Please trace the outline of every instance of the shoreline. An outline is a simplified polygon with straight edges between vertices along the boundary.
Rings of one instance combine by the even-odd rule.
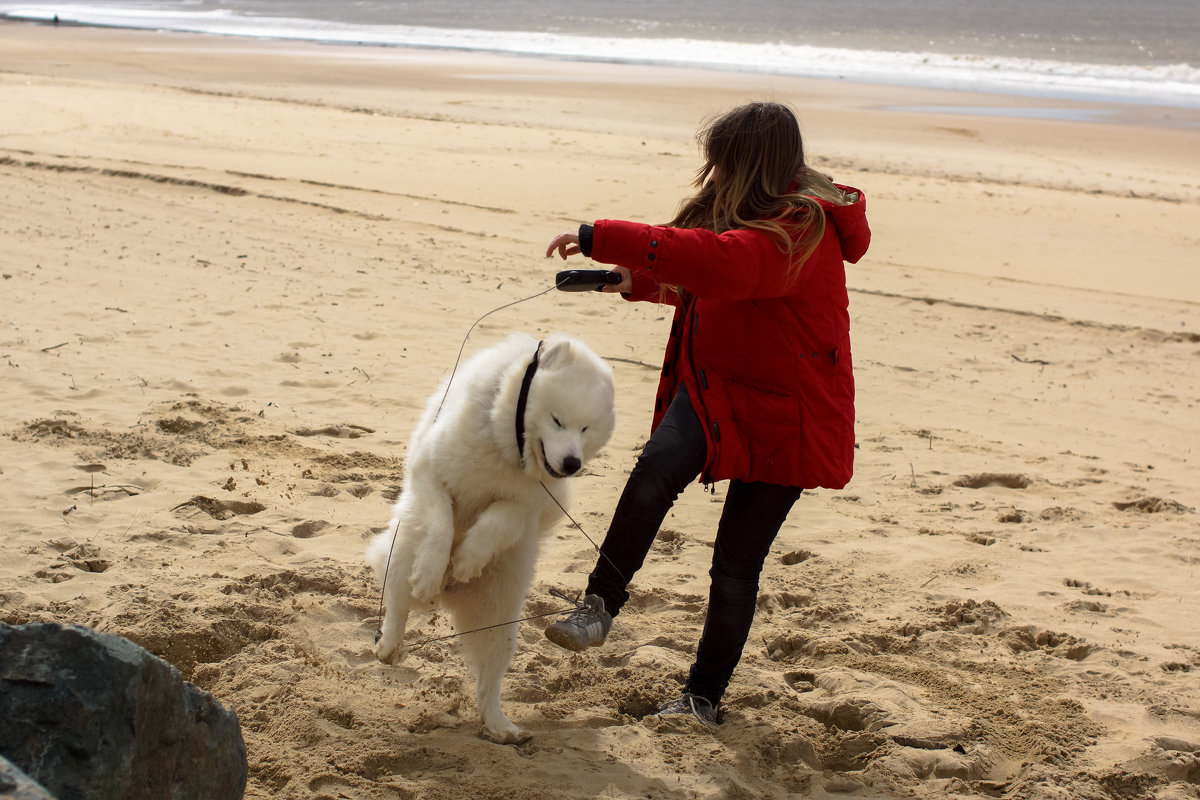
[[[362,48],[379,50],[426,51],[458,55],[477,55],[504,58],[540,60],[563,64],[572,63],[621,66],[648,69],[668,69],[785,79],[825,81],[837,84],[846,83],[901,90],[926,90],[968,94],[1006,99],[1005,104],[997,106],[981,105],[976,109],[996,109],[987,113],[1004,113],[1002,109],[1011,106],[1011,98],[1025,98],[1031,106],[1023,115],[1037,114],[1034,109],[1053,110],[1055,118],[1083,122],[1119,121],[1125,117],[1118,109],[1125,107],[1171,110],[1185,117],[1184,127],[1200,127],[1200,97],[1191,101],[1158,99],[1150,101],[1124,93],[1110,94],[1091,88],[1026,87],[1024,91],[1002,83],[989,85],[969,75],[926,79],[886,77],[882,74],[849,77],[765,69],[742,65],[698,64],[662,60],[566,53],[542,53],[448,44],[390,42],[331,38],[325,39],[279,34],[197,31],[180,28],[133,27],[116,24],[0,18],[0,24],[104,30],[132,33],[165,34],[320,47]],[[950,54],[936,54],[951,63],[961,60],[968,64],[975,57]],[[1053,72],[1068,65],[1046,62],[1046,68]],[[895,56],[931,57],[935,54],[918,54],[896,53]]]

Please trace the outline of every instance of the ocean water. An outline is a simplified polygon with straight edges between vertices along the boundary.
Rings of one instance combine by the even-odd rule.
[[[159,0],[62,0],[43,4],[0,3],[0,19],[46,21],[89,25],[154,29],[367,46],[443,48],[497,52],[549,58],[657,64],[1025,95],[1200,107],[1200,0],[773,0],[390,0]]]

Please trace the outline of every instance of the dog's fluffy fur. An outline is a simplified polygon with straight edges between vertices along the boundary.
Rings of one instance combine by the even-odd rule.
[[[517,333],[498,345],[473,355],[452,378],[447,394],[444,383],[431,398],[410,440],[403,488],[390,523],[371,543],[367,557],[382,582],[385,613],[376,655],[388,664],[404,657],[403,639],[409,609],[439,603],[451,611],[457,631],[469,631],[519,619],[532,578],[539,540],[563,515],[547,490],[565,507],[569,498],[568,480],[608,441],[615,424],[612,369],[580,341],[556,334],[544,342],[526,402],[524,452],[517,452],[516,416],[521,383],[539,342]],[[462,636],[459,641],[476,680],[478,708],[486,737],[504,743],[522,740],[526,735],[504,714],[499,701],[502,680],[514,654],[517,624]]]

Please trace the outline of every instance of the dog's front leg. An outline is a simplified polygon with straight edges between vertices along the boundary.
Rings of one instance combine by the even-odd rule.
[[[454,533],[453,508],[451,498],[440,485],[432,483],[415,484],[414,490],[420,492],[415,502],[417,511],[421,519],[420,534],[414,543],[415,553],[409,578],[413,598],[420,603],[428,603],[439,595],[443,587],[453,545]]]
[[[486,566],[496,555],[509,549],[519,541],[529,532],[532,522],[530,509],[525,505],[509,501],[496,501],[485,509],[466,533],[463,540],[454,551],[451,565],[452,575],[455,581],[465,583],[477,578]]]

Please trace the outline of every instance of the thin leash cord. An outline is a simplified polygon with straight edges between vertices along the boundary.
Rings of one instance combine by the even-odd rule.
[[[535,299],[549,293],[561,285],[564,281],[555,284],[549,288],[534,294],[502,305],[490,310],[476,319],[469,328],[463,338],[450,375],[447,380],[444,393],[434,417],[436,419],[444,405],[459,365],[469,337],[477,325],[484,319],[492,314],[515,305]],[[384,614],[384,596],[396,539],[398,535],[400,521],[397,520],[392,536],[384,571],[379,603],[378,614],[380,625],[375,634],[375,642],[378,643],[382,636],[382,622]],[[563,512],[585,536],[599,552],[599,548],[578,523],[573,519],[562,505],[545,486],[541,484],[546,491]],[[567,609],[563,611],[552,612],[526,619],[534,619],[555,614],[565,613],[575,609]],[[481,631],[526,620],[518,620],[477,630]],[[478,631],[468,631],[443,638],[451,638]],[[429,642],[441,640],[433,639],[413,646],[418,647]],[[574,601],[579,608],[578,598]],[[566,601],[572,599],[563,596]]]
[[[447,381],[444,393],[434,417],[438,416],[445,402],[469,337],[477,325],[484,319],[492,314],[515,305],[540,297],[558,288],[559,283],[549,288],[530,296],[513,301],[495,308],[482,315],[473,322],[462,341],[453,367],[450,376]]]
[[[544,483],[539,482],[542,487],[564,514],[570,521],[574,527],[578,529],[589,542],[601,557],[603,557],[620,575],[622,571],[591,537],[587,533],[579,522],[577,522],[553,494]]]
[[[576,604],[571,607],[529,616],[516,620],[498,623],[475,629],[422,640],[413,644],[408,650],[415,650],[429,644],[452,639],[469,634],[477,633],[547,617],[571,612],[579,607],[578,599],[569,596],[557,590],[550,590],[551,595]]]

